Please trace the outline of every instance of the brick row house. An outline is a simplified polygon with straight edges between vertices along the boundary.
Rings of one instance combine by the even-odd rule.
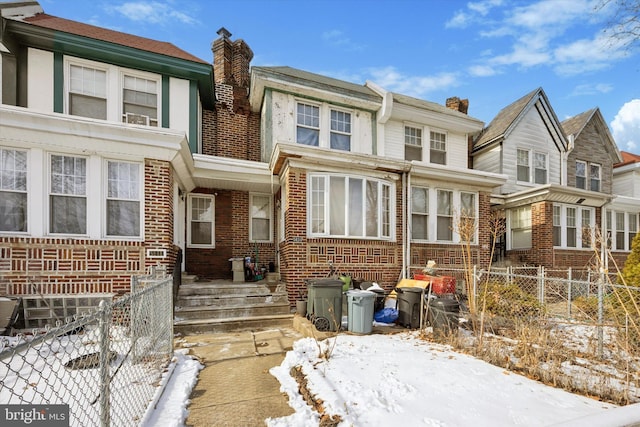
[[[452,97],[443,105],[390,92],[372,82],[359,85],[287,67],[249,67],[254,53],[242,39],[234,40],[223,27],[212,45],[213,63],[209,63],[171,45],[47,15],[36,2],[2,3],[2,103],[0,113],[0,292],[39,301],[45,296],[74,308],[80,299],[109,297],[130,291],[130,276],[146,273],[151,266],[163,265],[177,275],[184,271],[204,279],[232,279],[230,260],[251,257],[256,264],[279,272],[292,304],[305,289],[305,279],[327,276],[331,264],[355,277],[377,282],[388,289],[433,259],[441,266],[462,267],[464,257],[457,222],[462,215],[477,224],[470,236],[471,264],[488,265],[491,252],[490,221],[493,212],[505,218],[504,253],[510,260],[545,265],[578,265],[588,258],[583,235],[572,231],[572,224],[619,227],[624,220],[624,237],[613,245],[623,255],[628,252],[627,241],[637,227],[638,187],[625,182],[637,180],[637,163],[624,163],[599,111],[560,124],[541,88],[502,110],[485,129],[483,122],[468,115],[468,101]],[[621,195],[613,198],[615,170],[619,170]],[[31,324],[45,323],[34,306]],[[600,188],[595,186],[595,161],[600,167]]]

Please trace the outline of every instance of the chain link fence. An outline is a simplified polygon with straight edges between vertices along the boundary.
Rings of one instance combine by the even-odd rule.
[[[68,318],[64,324],[57,322],[56,326],[33,330],[33,334],[19,334],[15,337],[0,337],[0,400],[1,404],[69,405],[69,426],[128,426],[140,424],[150,405],[159,394],[158,386],[173,355],[173,321],[172,278],[156,272],[150,276],[132,278],[131,293],[109,302],[102,301],[98,309]]]

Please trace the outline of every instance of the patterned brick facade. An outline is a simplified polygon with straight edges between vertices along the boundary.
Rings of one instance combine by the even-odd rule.
[[[150,265],[165,265],[170,273],[174,265],[177,249],[173,244],[173,204],[172,193],[173,179],[171,166],[167,161],[145,160],[145,183],[144,242],[130,241],[54,238],[0,237],[0,293],[4,291],[9,295],[67,294],[88,293],[110,293],[123,294],[130,290],[131,276],[144,274]],[[167,257],[150,260],[146,258],[146,249],[166,249]]]

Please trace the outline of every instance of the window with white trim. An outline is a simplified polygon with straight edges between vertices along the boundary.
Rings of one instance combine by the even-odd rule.
[[[27,178],[28,172],[26,151],[2,148],[0,151],[0,232],[27,232],[28,221],[27,220]]]
[[[517,149],[517,155],[516,164],[517,168],[516,172],[517,176],[516,177],[518,182],[541,184],[548,184],[548,156],[546,153],[536,152],[526,149]]]
[[[137,163],[124,162],[118,161],[107,161],[107,183],[106,206],[106,235],[110,237],[141,237],[141,196],[142,190],[141,169],[141,165]]]
[[[586,162],[577,160],[575,165],[576,169],[575,168],[576,182],[576,188],[586,189],[587,175],[587,166]]]
[[[632,247],[632,241],[637,233],[640,222],[640,213],[619,211],[613,211],[607,210],[607,227],[610,232],[614,233],[612,237],[611,248],[618,251],[630,251]]]
[[[422,161],[422,129],[416,127],[406,126],[404,127],[405,145],[405,160],[410,161],[414,160],[418,161]]]
[[[351,147],[350,143],[351,141],[351,114],[347,112],[335,110],[330,110],[331,119],[330,148],[346,151],[350,151]]]
[[[594,208],[579,208],[573,205],[553,204],[553,227],[554,229],[553,242],[554,247],[567,248],[580,248],[589,249],[594,237],[594,228],[595,212]]]
[[[296,109],[297,107],[296,121],[297,125],[296,142],[300,144],[314,146],[319,146],[320,126],[320,109],[318,106],[304,103],[297,103]]]
[[[424,187],[411,186],[411,214],[412,222],[411,237],[415,240],[428,240],[429,238],[429,189]]]
[[[475,231],[478,223],[477,218],[477,211],[476,194],[474,193],[461,192],[460,195],[461,206],[460,213],[461,222],[460,227],[465,227],[466,232],[473,232],[470,243],[475,243],[476,241],[475,235],[476,235]]]
[[[87,231],[87,159],[83,157],[51,154],[50,159],[49,211],[49,233],[56,234],[86,235]]]
[[[393,184],[383,180],[347,175],[311,173],[308,178],[309,188],[308,196],[309,234],[314,237],[323,236],[354,238],[390,239],[392,227],[391,221]]]
[[[214,233],[215,229],[215,199],[213,195],[199,194],[190,194],[188,200],[188,216],[189,226],[187,230],[189,247],[215,247]]]
[[[531,238],[532,225],[531,220],[531,206],[525,206],[509,210],[509,224],[508,224],[510,232],[510,249],[520,249],[531,248],[532,243]]]
[[[79,65],[71,65],[69,67],[68,106],[68,114],[99,119],[107,119],[107,74],[105,70]]]
[[[412,240],[420,242],[430,242],[459,243],[461,239],[456,221],[472,221],[474,228],[471,238],[472,243],[477,242],[477,230],[475,226],[478,216],[478,194],[473,192],[465,192],[457,190],[440,189],[417,185],[411,187],[411,228],[410,232]]]
[[[123,101],[122,106],[122,118],[123,122],[143,125],[158,126],[158,82],[156,81],[126,74],[123,75],[122,92],[122,97]]]
[[[250,222],[249,226],[250,242],[272,242],[272,211],[272,196],[269,194],[250,194]]]
[[[533,155],[534,163],[534,182],[537,184],[547,184],[548,180],[547,154],[535,152]]]
[[[590,190],[593,191],[599,192],[601,188],[601,165],[591,163],[589,168]]]
[[[529,151],[527,150],[517,149],[517,181],[525,182],[529,182],[530,171],[529,156]]]
[[[441,132],[430,131],[430,163],[446,165],[446,150],[447,152],[446,143],[446,134]]]

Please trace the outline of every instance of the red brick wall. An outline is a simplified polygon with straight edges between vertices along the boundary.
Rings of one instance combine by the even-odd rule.
[[[106,292],[125,293],[129,291],[131,276],[144,274],[149,266],[158,264],[166,266],[170,273],[175,261],[176,249],[173,243],[173,178],[170,163],[161,161],[146,160],[144,169],[145,195],[144,242],[62,238],[0,237],[0,294],[4,291],[11,295],[27,294],[86,293]],[[145,260],[147,248],[167,250],[167,258],[155,260]]]

